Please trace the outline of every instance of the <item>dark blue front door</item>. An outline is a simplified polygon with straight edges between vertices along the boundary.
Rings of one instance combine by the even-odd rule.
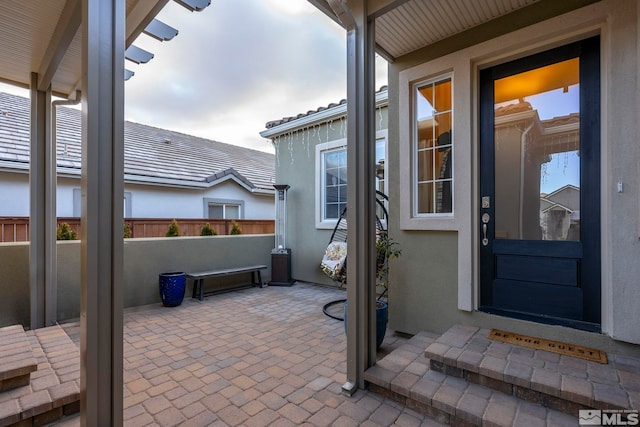
[[[480,75],[480,120],[481,124],[479,238],[480,244],[481,310],[514,317],[599,331],[600,315],[600,78],[599,36],[483,70]]]

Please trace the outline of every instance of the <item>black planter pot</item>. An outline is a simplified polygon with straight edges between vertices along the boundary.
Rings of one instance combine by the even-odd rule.
[[[186,280],[185,273],[181,272],[171,272],[167,273],[159,274],[159,289],[163,305],[169,307],[179,306],[182,302],[185,294]]]

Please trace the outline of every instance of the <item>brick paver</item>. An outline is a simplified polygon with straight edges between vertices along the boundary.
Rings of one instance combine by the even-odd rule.
[[[341,394],[341,386],[346,380],[346,339],[342,323],[324,316],[321,309],[326,302],[344,297],[344,291],[300,283],[290,287],[255,288],[208,297],[202,302],[186,298],[181,306],[166,309],[159,304],[126,310],[124,329],[125,411],[124,426],[165,425],[207,426],[214,425],[270,426],[307,425],[436,426],[440,424],[402,405],[368,391],[358,391],[352,398]],[[420,360],[425,347],[417,335],[417,345],[397,355],[399,362],[411,361],[416,375],[427,370]],[[380,352],[385,355],[398,343],[404,341],[389,331]],[[77,324],[62,325],[78,343]],[[398,386],[407,387],[415,378],[408,374]],[[80,425],[77,419],[60,421],[66,426]]]

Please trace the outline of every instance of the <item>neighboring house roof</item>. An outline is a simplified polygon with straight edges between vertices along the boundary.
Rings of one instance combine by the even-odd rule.
[[[563,210],[568,212],[571,213],[574,211],[568,207],[563,205],[559,203],[555,203],[543,209],[541,209],[541,212],[545,213],[551,210]]]
[[[131,122],[125,122],[125,181],[183,187],[210,187],[225,180],[233,180],[250,191],[272,194],[275,177],[275,156],[272,154]],[[30,143],[30,101],[25,98],[0,92],[0,168],[28,170]],[[81,111],[71,108],[57,107],[57,139],[58,173],[79,176],[81,168]]]
[[[347,107],[347,102],[345,98],[336,103],[332,103],[325,107],[321,106],[314,110],[310,110],[305,113],[301,113],[297,115],[267,122],[265,126],[267,129],[259,134],[265,138],[271,138],[282,134],[291,130],[310,126],[332,120],[338,117],[346,115]],[[388,86],[382,86],[376,93],[376,108],[388,105]]]

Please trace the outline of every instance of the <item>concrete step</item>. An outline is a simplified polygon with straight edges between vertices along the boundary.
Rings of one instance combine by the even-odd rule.
[[[6,391],[21,387],[29,384],[31,373],[37,370],[37,363],[32,353],[32,349],[28,338],[22,326],[18,325],[11,326],[0,328],[0,342],[2,345],[0,348],[0,392]]]
[[[520,346],[488,339],[489,330],[468,326],[454,326],[426,348],[425,355],[430,361],[430,368],[447,375],[462,378],[470,382],[478,384],[571,414],[577,414],[579,409],[637,409],[640,405],[640,360],[613,354],[608,354],[608,365],[565,355]]]
[[[461,426],[576,426],[578,421],[578,413],[566,414],[536,402],[531,402],[519,397],[496,390],[481,384],[475,384],[464,379],[433,370],[430,365],[430,360],[424,356],[424,350],[439,338],[427,333],[419,333],[365,372],[365,378],[370,390],[397,401],[442,423]]]
[[[0,394],[0,427],[11,426],[41,426],[59,419],[63,416],[78,412],[80,407],[80,355],[79,350],[59,325],[25,332],[33,352],[31,357],[35,358],[37,365],[37,371],[31,373],[31,380],[28,384]]]

